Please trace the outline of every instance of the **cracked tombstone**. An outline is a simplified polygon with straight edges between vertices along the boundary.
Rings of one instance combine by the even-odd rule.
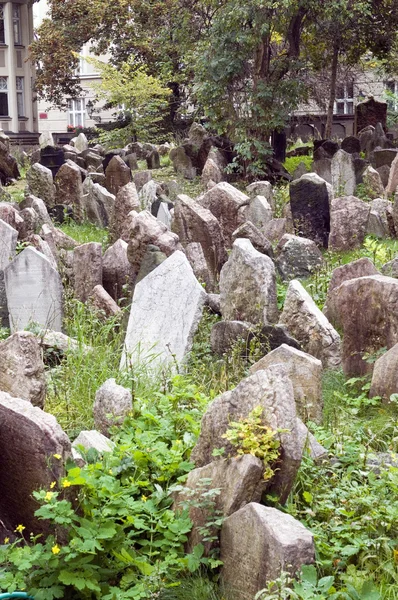
[[[194,335],[202,314],[206,294],[197,280],[187,259],[183,252],[177,250],[136,285],[134,293],[121,363],[121,369],[143,364],[153,371],[160,370],[165,367],[175,371],[177,365],[181,365],[191,348]]]
[[[33,323],[55,331],[62,331],[62,316],[63,312],[62,299],[63,292],[61,279],[57,271],[45,256],[32,247],[27,247],[5,268],[4,272],[11,330],[13,332],[24,329]]]

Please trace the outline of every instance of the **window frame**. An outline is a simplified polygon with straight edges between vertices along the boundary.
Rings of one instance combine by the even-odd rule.
[[[85,102],[85,98],[69,98],[68,101],[68,125],[75,127],[85,127],[86,111]],[[80,108],[78,108],[78,102],[80,102]]]
[[[343,83],[336,87],[336,98],[335,98],[333,114],[336,116],[350,115],[354,115],[354,83],[352,79]],[[341,88],[343,92],[343,96],[337,97],[338,88]],[[343,112],[339,112],[338,107],[339,103],[343,105]],[[352,93],[353,94],[349,93],[349,88],[352,88]],[[350,112],[349,107],[352,107]]]
[[[0,3],[0,44],[4,45],[6,44],[5,27],[5,5],[4,3]]]
[[[14,45],[18,46],[22,46],[22,38],[21,15],[21,5],[14,3],[12,3],[12,19],[13,31]],[[15,16],[15,10],[17,14]]]
[[[18,118],[25,118],[26,116],[25,93],[25,88],[24,77],[22,76],[16,76],[16,87],[17,109],[17,114]],[[22,114],[20,114],[19,107],[20,109],[19,98],[22,106]],[[19,89],[18,82],[19,80],[21,84],[20,88]]]
[[[0,96],[4,96],[5,97],[7,112],[6,114],[0,114],[0,118],[5,117],[9,117],[9,100],[8,91],[9,93],[8,84],[8,77],[6,76],[0,76]],[[1,101],[0,103],[0,108],[1,106]]]

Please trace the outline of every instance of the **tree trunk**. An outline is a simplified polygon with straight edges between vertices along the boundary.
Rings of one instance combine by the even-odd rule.
[[[332,133],[333,113],[334,109],[334,105],[336,93],[336,89],[337,69],[338,65],[339,47],[336,43],[333,48],[333,53],[331,70],[330,87],[329,102],[328,106],[327,119],[325,131],[325,138],[330,140]]]

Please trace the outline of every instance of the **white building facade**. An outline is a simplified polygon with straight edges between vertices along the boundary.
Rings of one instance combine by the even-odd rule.
[[[33,38],[33,17],[31,4],[24,0],[17,0],[13,2],[0,2],[0,128],[8,133],[21,134],[38,131],[37,105],[34,101],[34,74],[31,63],[28,59],[28,47]]]

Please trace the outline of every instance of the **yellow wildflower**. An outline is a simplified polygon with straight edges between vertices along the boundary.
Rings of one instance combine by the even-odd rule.
[[[58,545],[56,543],[52,548],[52,550],[51,548],[53,554],[56,555],[60,552],[60,549]]]
[[[4,540],[4,544],[8,544],[10,540],[9,536],[8,538],[7,536]]]
[[[56,485],[56,481],[52,481],[54,482],[51,482],[50,487],[50,489],[53,489]]]
[[[26,527],[21,524],[20,524],[16,527],[15,532],[21,533],[21,535],[23,531]]]
[[[65,479],[62,484],[64,488],[66,488],[71,486],[71,482],[69,480]]]
[[[62,456],[59,454],[53,454],[53,457],[57,459],[57,460],[61,460]]]
[[[144,495],[142,495],[141,499],[144,503],[145,502],[147,501],[148,497]]]
[[[51,500],[53,496],[53,492],[49,492],[51,491],[47,492],[45,496],[45,499],[47,502],[51,501]]]

